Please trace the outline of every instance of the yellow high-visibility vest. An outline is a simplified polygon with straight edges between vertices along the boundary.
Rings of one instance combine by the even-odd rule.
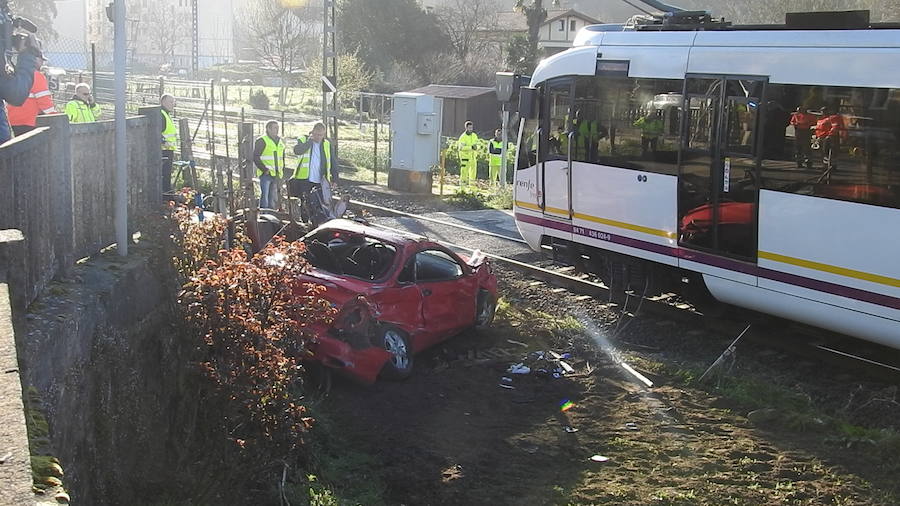
[[[461,158],[466,158],[468,159],[473,157],[480,143],[479,137],[475,132],[469,133],[464,132],[460,136],[458,142],[458,151]]]
[[[98,103],[92,107],[83,101],[81,100],[71,100],[66,104],[65,111],[70,123],[81,123],[96,122],[102,112]]]
[[[283,174],[283,161],[285,146],[281,138],[277,144],[267,135],[260,138],[265,142],[265,146],[260,156],[260,161],[268,170],[269,175],[280,178]],[[262,175],[262,171],[257,167],[257,176]]]
[[[490,153],[490,165],[498,167],[502,164],[502,153],[498,154]],[[495,149],[502,149],[503,145],[503,141],[497,141],[491,138],[490,145]]]
[[[312,147],[300,156],[298,167],[293,176],[294,179],[309,179],[310,164]],[[324,165],[321,169],[325,178],[330,181],[332,164],[331,155],[332,157],[330,141],[323,138],[322,145],[325,157]],[[302,136],[297,139],[301,143],[307,143],[307,136]]]
[[[178,131],[171,117],[167,111],[163,109],[161,112],[164,119],[164,128],[162,132],[162,150],[174,151],[178,149]]]

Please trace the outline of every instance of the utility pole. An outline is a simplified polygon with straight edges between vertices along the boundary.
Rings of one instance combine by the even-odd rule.
[[[191,7],[192,11],[191,22],[192,32],[191,67],[195,79],[199,69],[199,34],[198,11],[198,0],[191,0]]]
[[[322,79],[323,83],[322,102],[322,117],[330,138],[335,159],[333,163],[337,163],[336,157],[338,150],[338,63],[336,0],[323,0],[324,4],[323,15],[323,58]]]
[[[128,183],[126,129],[126,28],[126,0],[117,0],[113,3],[114,17],[114,60],[115,78],[114,82],[115,98],[115,147],[116,169],[114,207],[115,231],[117,243],[117,251],[120,256],[127,256],[129,240],[128,233],[128,192]]]

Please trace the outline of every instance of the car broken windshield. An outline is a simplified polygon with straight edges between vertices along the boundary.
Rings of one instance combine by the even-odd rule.
[[[307,249],[305,257],[316,268],[338,275],[344,275],[360,279],[372,281],[378,280],[387,275],[394,262],[396,254],[396,247],[388,243],[360,234],[331,229],[326,229],[304,239]]]

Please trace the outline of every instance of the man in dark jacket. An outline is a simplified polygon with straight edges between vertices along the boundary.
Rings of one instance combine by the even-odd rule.
[[[0,144],[8,141],[12,136],[4,101],[16,106],[22,105],[28,97],[33,84],[34,72],[38,69],[42,59],[42,55],[39,44],[32,34],[21,40],[19,47],[13,48],[18,51],[17,63],[14,69],[10,71],[9,66],[4,64],[0,71]]]

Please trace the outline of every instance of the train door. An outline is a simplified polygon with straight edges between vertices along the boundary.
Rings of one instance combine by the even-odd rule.
[[[757,241],[760,140],[761,124],[763,120],[766,79],[757,77],[745,78],[718,76],[689,77],[685,80],[683,137],[679,169],[679,242],[686,252],[681,258],[716,268],[713,274],[756,285],[751,265],[757,261]],[[714,261],[709,254],[734,259],[738,262]],[[690,265],[697,270],[704,271],[696,265]]]
[[[571,111],[574,94],[574,78],[563,78],[549,81],[546,88],[546,98],[543,102],[542,118],[544,118],[542,127],[547,143],[546,148],[541,150],[543,155],[541,162],[541,183],[543,199],[542,204],[544,214],[555,219],[571,220],[571,171],[574,134],[571,127],[572,123]]]

